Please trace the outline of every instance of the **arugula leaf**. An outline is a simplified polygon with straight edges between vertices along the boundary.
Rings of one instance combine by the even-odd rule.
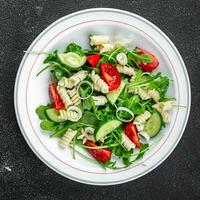
[[[64,75],[64,77],[68,77],[69,74],[68,74],[64,71],[60,69],[56,68],[55,69],[50,71],[50,75],[52,80],[60,80]]]
[[[80,96],[84,98],[90,95],[92,91],[92,89],[91,85],[87,84],[88,83],[85,83],[81,84],[81,86],[79,88],[78,92]]]
[[[46,106],[44,105],[40,105],[42,106],[37,107],[36,112],[40,120],[44,120],[48,119],[48,117],[46,113],[46,110],[53,107],[52,106],[51,104],[47,104]]]
[[[52,121],[47,120],[43,120],[40,124],[41,129],[48,131],[53,131],[57,130],[57,129],[59,125],[56,123]]]
[[[79,123],[81,127],[82,126],[90,126],[95,127],[98,123],[99,122],[97,118],[92,112],[86,111],[85,111],[82,117],[77,123]]]
[[[118,106],[121,106],[129,108],[133,113],[138,115],[139,114],[140,114],[144,113],[145,109],[145,106],[144,101],[141,100],[138,96],[139,95],[134,95],[130,94],[125,91],[120,95],[120,98],[118,100]],[[128,119],[127,112],[126,114],[125,112],[123,118],[127,117]],[[119,114],[123,114],[124,113],[121,113]]]
[[[98,65],[98,66],[102,63],[106,63],[117,64],[117,62],[116,57],[118,53],[124,52],[124,53],[126,52],[125,48],[118,48],[112,51],[104,52],[100,55],[102,55],[102,57],[99,62]]]
[[[86,111],[85,111],[82,117],[79,121],[75,122],[69,122],[67,125],[56,131],[50,136],[52,137],[61,136],[66,131],[70,128],[72,129],[76,129],[83,126],[94,127],[99,123],[97,122],[99,122],[97,118],[92,112]]]
[[[110,161],[104,162],[97,161],[100,166],[103,167],[106,171],[106,168],[113,169],[117,169],[116,165],[116,161],[112,161],[108,160]]]
[[[53,61],[57,61],[57,54],[58,50],[56,50],[53,52],[48,54],[48,57],[42,62],[44,63],[48,63]]]
[[[141,63],[147,64],[152,62],[152,58],[147,54],[146,53],[142,54],[137,54],[139,53],[137,49],[133,49],[135,50],[128,51],[127,55],[129,63],[131,61],[135,62],[136,66],[137,65]]]
[[[98,120],[102,121],[106,121],[110,119],[116,119],[115,110],[111,105],[112,104],[107,104],[106,107],[97,107],[93,104],[92,103],[93,109],[93,111],[96,116],[98,119]]]
[[[82,47],[74,43],[70,43],[66,48],[65,53],[72,52],[74,52],[81,56],[84,56],[84,50],[81,48]]]
[[[132,82],[127,85],[127,88],[130,89],[136,86],[141,86],[145,84],[148,84],[157,79],[161,77],[161,73],[160,72],[158,73],[157,74],[153,76],[149,76],[143,75],[139,77]]]
[[[151,84],[150,82],[149,88],[155,88],[160,94],[160,101],[162,101],[165,97],[166,94],[169,87],[169,78],[166,76],[160,76],[159,79],[154,80]]]
[[[141,144],[140,152],[139,153],[135,159],[135,161],[140,159],[144,156],[145,152],[149,149],[149,144]]]
[[[112,152],[114,155],[123,160],[123,163],[126,165],[124,166],[129,166],[131,163],[130,159],[133,153],[133,150],[129,151],[126,150],[121,144],[121,139],[123,131],[122,127],[121,126],[116,129],[110,134],[108,135],[103,144],[109,147],[109,148]],[[116,146],[112,146],[112,144],[116,144],[117,143],[120,145]]]
[[[86,110],[91,110],[92,109],[91,98],[89,98],[84,100],[83,101],[83,109]]]

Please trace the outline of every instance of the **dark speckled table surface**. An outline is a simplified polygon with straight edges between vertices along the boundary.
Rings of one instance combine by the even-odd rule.
[[[75,0],[71,1],[67,0],[0,0],[0,110],[0,180],[0,199],[4,200],[25,199],[40,199],[44,200],[49,199],[55,200],[60,199],[116,199],[145,200],[200,199],[200,112],[199,108],[200,92],[200,0],[112,0],[89,0],[85,1]],[[183,136],[177,147],[169,157],[157,168],[145,176],[137,180],[124,184],[116,186],[99,187],[80,184],[67,179],[57,174],[40,161],[31,150],[25,141],[19,129],[14,112],[13,97],[15,79],[18,68],[23,55],[23,50],[27,49],[36,36],[44,29],[54,21],[63,16],[76,11],[94,7],[110,7],[122,9],[138,14],[148,19],[164,31],[174,43],[180,52],[185,62],[190,77],[192,93],[192,106],[189,120]]]

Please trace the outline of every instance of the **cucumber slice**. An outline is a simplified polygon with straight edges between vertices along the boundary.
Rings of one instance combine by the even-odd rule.
[[[107,94],[106,95],[107,99],[109,100],[112,105],[115,104],[115,103],[117,100],[119,96],[123,90],[126,84],[122,79],[121,81],[121,83],[120,87],[112,91]]]
[[[160,132],[163,122],[161,114],[159,112],[155,111],[151,116],[150,118],[145,125],[144,130],[151,138],[155,136]]]
[[[46,113],[50,120],[54,121],[55,122],[62,122],[67,120],[63,120],[59,118],[59,114],[58,110],[57,110],[54,108],[49,108],[51,109],[47,109],[46,112]]]
[[[102,139],[108,134],[114,130],[122,124],[123,123],[118,120],[116,120],[114,119],[99,125],[100,126],[96,129],[95,134],[95,139],[98,141]]]
[[[70,52],[66,53],[59,53],[57,54],[58,58],[60,61],[61,62],[65,65],[73,69],[75,69],[79,68],[84,65],[86,61],[86,57],[84,56],[82,56],[82,57],[77,54],[73,52]]]

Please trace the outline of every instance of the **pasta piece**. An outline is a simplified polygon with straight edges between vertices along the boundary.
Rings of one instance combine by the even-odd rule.
[[[73,83],[69,78],[63,77],[62,76],[61,80],[58,81],[58,85],[64,87],[71,89],[73,87]]]
[[[71,105],[73,104],[73,103],[70,98],[68,94],[66,89],[65,88],[61,86],[57,86],[57,90],[64,104],[66,109]]]
[[[97,85],[93,83],[93,89],[97,91],[101,92],[101,88]]]
[[[67,111],[65,110],[59,110],[59,115],[60,113],[59,118],[63,120],[68,120]]]
[[[138,132],[145,130],[144,129],[144,124],[136,124],[136,128]]]
[[[127,92],[132,93],[133,91],[134,94],[138,94],[142,100],[146,100],[151,98],[147,92],[141,88],[139,87],[134,87],[136,88],[129,89],[129,91]]]
[[[168,101],[164,102],[159,102],[153,105],[152,107],[158,110],[159,111],[170,111],[172,108],[172,102],[174,101]]]
[[[110,38],[108,37],[110,36],[104,35],[92,35],[94,36],[90,36],[90,44],[91,46],[100,45],[108,43]]]
[[[170,117],[169,113],[172,108],[172,101],[168,101],[164,102],[159,102],[153,105],[152,107],[159,111],[162,116],[163,120],[165,123],[169,122],[170,118]]]
[[[68,146],[75,136],[77,132],[76,130],[68,129],[67,131],[62,137],[59,142],[59,146],[64,149],[65,148]]]
[[[150,141],[150,136],[148,135],[149,134],[143,131],[139,131],[141,132],[138,132],[139,140],[140,138],[140,143],[144,144],[148,144]]]
[[[130,77],[130,82],[134,82],[136,77],[136,73],[135,72],[131,78]]]
[[[115,49],[115,45],[111,44],[102,44],[102,47],[100,49],[100,53],[101,53],[114,50]]]
[[[68,90],[68,93],[71,99],[71,100],[75,106],[79,105],[81,102],[81,101],[77,94],[77,91],[74,87],[72,90]]]
[[[149,89],[148,94],[155,102],[159,102],[160,98],[160,94],[157,90],[153,89],[154,90],[150,90]]]
[[[84,145],[86,141],[89,140],[93,142],[95,142],[94,133],[94,129],[91,127],[87,127],[85,128],[81,128],[81,132],[82,134],[76,139],[79,139],[83,141],[83,143]]]
[[[94,101],[94,103],[96,106],[100,106],[105,105],[108,101],[106,97],[104,96],[91,96]]]
[[[78,72],[74,74],[74,75],[69,78],[70,80],[73,84],[73,86],[75,86],[80,82],[84,80],[87,76],[88,73],[86,72],[88,71],[82,70]]]
[[[129,152],[130,150],[135,148],[135,144],[124,134],[126,133],[122,133],[121,143]]]
[[[143,124],[151,117],[151,113],[149,111],[145,111],[144,113],[137,116],[135,118],[133,122],[133,124]]]
[[[81,109],[76,106],[71,106],[66,110],[59,110],[60,114],[60,119],[73,121],[77,121],[82,117],[82,113]]]
[[[167,123],[170,121],[170,116],[168,111],[162,111],[161,114],[164,122]]]
[[[135,73],[134,69],[131,67],[124,66],[120,65],[117,65],[116,67],[119,72],[120,73],[125,74],[129,76],[133,76]]]
[[[91,78],[94,83],[93,85],[95,90],[99,91],[103,93],[108,93],[109,91],[109,85],[108,87],[107,83],[105,83],[103,79],[101,79],[99,75],[95,74],[95,71],[92,71],[91,76]]]

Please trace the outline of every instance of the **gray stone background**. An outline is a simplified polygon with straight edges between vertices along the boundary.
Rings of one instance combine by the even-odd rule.
[[[30,200],[35,199],[50,199],[54,200],[59,199],[102,199],[106,200],[117,199],[143,200],[188,199],[200,199],[200,112],[199,108],[200,94],[199,78],[200,74],[200,0],[194,0],[123,0],[75,0],[71,1],[67,0],[62,0],[58,1],[54,0],[0,0],[0,110],[0,180],[0,199],[7,199],[11,200],[16,199],[26,199]],[[25,141],[19,129],[15,116],[13,103],[14,81],[23,53],[39,33],[54,21],[63,16],[76,11],[93,7],[110,7],[122,9],[138,14],[146,18],[162,29],[170,38],[174,43],[180,52],[185,62],[190,77],[192,92],[192,107],[189,122],[180,143],[166,161],[149,174],[137,180],[124,184],[116,186],[98,187],[80,184],[67,179],[57,174],[42,163],[33,153]]]

